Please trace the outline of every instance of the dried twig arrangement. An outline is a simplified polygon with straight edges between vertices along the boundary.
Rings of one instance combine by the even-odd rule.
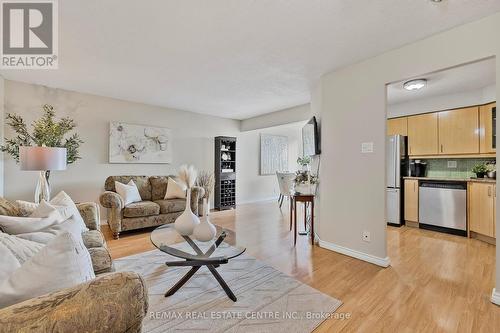
[[[184,183],[185,184],[187,188],[192,188],[194,185],[196,181],[197,177],[197,170],[192,165],[188,166],[186,165],[182,165],[179,169],[178,177],[180,181]]]
[[[215,181],[214,176],[212,172],[204,171],[200,171],[198,177],[196,181],[196,185],[201,187],[205,190],[204,198],[209,199],[213,190]]]

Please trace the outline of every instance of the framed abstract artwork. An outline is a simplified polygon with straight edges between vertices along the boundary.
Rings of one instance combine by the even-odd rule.
[[[171,130],[167,128],[130,124],[119,122],[111,122],[109,133],[109,163],[147,163],[151,164],[158,163],[172,163]]]
[[[260,139],[260,175],[273,175],[279,172],[288,171],[288,137],[284,136],[265,134],[261,134]]]

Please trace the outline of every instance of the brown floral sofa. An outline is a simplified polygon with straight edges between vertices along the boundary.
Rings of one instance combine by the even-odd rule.
[[[106,179],[104,187],[105,191],[100,197],[100,202],[103,207],[107,208],[107,217],[109,226],[113,233],[114,238],[118,240],[120,232],[124,231],[133,230],[165,224],[172,223],[184,211],[186,204],[186,199],[164,199],[167,190],[168,178],[173,176],[111,176]],[[132,179],[137,187],[143,201],[129,204],[125,206],[121,197],[116,193],[115,186],[115,181],[126,184]],[[204,190],[200,187],[194,186],[191,190],[191,208],[193,212],[198,212],[199,199],[204,196]]]
[[[85,332],[125,332],[129,333],[142,332],[142,321],[146,314],[148,306],[147,290],[144,281],[136,272],[126,272],[102,274],[113,270],[112,259],[99,228],[100,224],[99,206],[95,203],[82,203],[77,205],[84,222],[90,230],[82,234],[85,245],[89,251],[97,278],[89,282],[34,298],[0,309],[0,332],[58,332],[62,333]],[[19,216],[24,214],[15,204],[0,197],[0,215]]]

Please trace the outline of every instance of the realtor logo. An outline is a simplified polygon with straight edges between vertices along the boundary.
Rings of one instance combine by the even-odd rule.
[[[57,69],[58,65],[58,41],[57,0],[21,1],[16,1],[0,0],[1,8],[1,12],[0,16],[2,20],[1,29],[1,69]]]

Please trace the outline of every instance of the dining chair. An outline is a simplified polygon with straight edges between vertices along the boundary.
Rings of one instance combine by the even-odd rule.
[[[280,209],[282,206],[283,201],[285,198],[289,199],[293,190],[293,182],[296,174],[292,173],[285,172],[283,173],[277,172],[278,183],[280,192],[278,200]]]

